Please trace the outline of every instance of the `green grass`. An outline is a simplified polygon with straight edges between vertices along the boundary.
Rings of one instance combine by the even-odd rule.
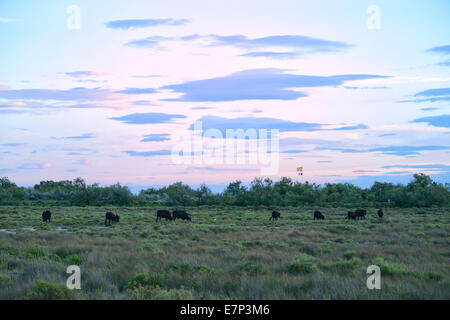
[[[0,299],[450,299],[449,210],[445,208],[413,209],[386,209],[383,219],[377,218],[375,209],[370,209],[366,220],[351,221],[345,220],[347,209],[321,208],[326,220],[314,221],[311,216],[315,208],[278,208],[282,218],[275,222],[269,221],[271,210],[264,208],[203,207],[187,209],[193,221],[155,222],[155,208],[71,207],[52,207],[52,223],[46,224],[41,221],[42,211],[48,208],[0,206],[0,228],[14,233],[0,232]],[[366,286],[366,268],[373,264],[381,266],[382,290],[368,290]],[[66,267],[73,264],[80,266],[82,275],[81,290],[66,290],[65,285],[67,278]],[[104,228],[104,212],[115,209],[120,215],[120,223]],[[37,231],[24,230],[30,226]]]

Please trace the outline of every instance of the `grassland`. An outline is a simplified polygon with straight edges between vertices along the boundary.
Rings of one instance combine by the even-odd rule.
[[[192,218],[191,222],[177,221],[155,223],[155,208],[71,207],[12,207],[2,206],[0,212],[0,299],[450,299],[450,240],[449,235],[450,217],[448,208],[418,209],[386,209],[384,219],[377,218],[375,209],[370,209],[366,220],[352,222],[345,219],[346,209],[320,209],[327,218],[323,221],[313,221],[312,216],[313,208],[279,208],[282,218],[275,222],[269,221],[271,211],[267,208],[234,208],[214,207],[186,208]],[[70,291],[65,288],[67,265],[79,264],[82,274],[82,289]],[[380,265],[382,275],[381,290],[368,290],[366,268],[372,264]],[[121,215],[120,223],[107,227],[103,226],[105,211],[114,209]],[[46,224],[40,220],[43,209],[52,210],[52,223]]]

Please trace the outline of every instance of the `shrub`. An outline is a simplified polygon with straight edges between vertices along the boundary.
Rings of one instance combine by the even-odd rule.
[[[4,288],[10,286],[12,284],[12,280],[10,276],[5,274],[0,273],[0,288]]]
[[[430,272],[425,272],[421,274],[421,277],[426,280],[440,281],[441,280],[443,276],[441,274],[432,272],[428,271]]]
[[[253,275],[263,274],[265,271],[261,264],[254,262],[249,261],[238,265],[237,266],[234,271],[234,273],[240,274]]]
[[[58,283],[53,282],[49,282],[42,280],[38,280],[34,285],[34,286],[27,294],[25,298],[32,300],[67,300],[71,299],[71,294],[70,290],[63,285]]]
[[[318,268],[316,264],[316,263],[313,262],[315,258],[305,253],[303,253],[299,255],[288,265],[288,272],[294,274],[307,274],[315,272]]]
[[[350,260],[352,258],[356,256],[356,252],[353,250],[347,250],[349,251],[345,251],[343,255],[346,260]]]
[[[37,246],[39,245],[34,245],[34,246],[26,250],[26,258],[29,259],[39,259],[45,257],[45,253],[41,246]]]
[[[171,265],[171,268],[174,270],[178,271],[180,274],[185,275],[186,275],[191,272],[191,266],[189,264],[185,263],[181,263],[179,264],[175,264]]]
[[[359,268],[360,268],[362,264],[362,260],[354,257],[347,260],[344,260],[333,263],[326,265],[326,268],[339,272],[347,273],[350,272],[354,271]]]
[[[66,260],[68,264],[73,265],[78,265],[78,266],[85,262],[86,258],[84,256],[78,255],[72,255],[68,257],[67,256]]]
[[[202,274],[217,275],[224,274],[225,272],[224,270],[220,268],[216,268],[210,267],[201,266],[198,272]]]
[[[163,289],[158,286],[155,287],[151,286],[139,286],[132,289],[127,290],[131,295],[133,299],[137,299],[140,300],[144,299],[165,300],[194,300],[194,294],[193,290],[189,289],[184,289],[184,287],[180,287],[179,289]]]
[[[165,275],[160,273],[156,273],[144,272],[143,273],[139,273],[134,276],[129,282],[126,287],[126,289],[132,289],[140,287],[153,286],[151,287],[161,286],[165,283],[166,279]]]
[[[382,274],[394,276],[392,275],[415,275],[415,272],[411,270],[406,266],[399,264],[395,263],[391,263],[387,261],[383,258],[379,257],[375,259],[375,263],[374,264],[379,266],[382,273]]]

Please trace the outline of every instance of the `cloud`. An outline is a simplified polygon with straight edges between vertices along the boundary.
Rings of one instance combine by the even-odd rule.
[[[395,136],[398,134],[395,133],[383,133],[385,134],[380,134],[379,137]]]
[[[183,83],[164,86],[162,89],[168,89],[174,92],[183,94],[181,97],[172,99],[164,99],[167,101],[189,101],[193,102],[210,101],[262,100],[295,100],[301,97],[306,97],[307,93],[294,90],[291,88],[304,88],[330,86],[338,86],[348,81],[381,78],[386,76],[360,74],[346,75],[324,76],[298,75],[285,73],[285,69],[252,69],[238,72],[222,77],[187,82]]]
[[[450,66],[450,59],[444,61],[442,61],[438,63],[437,64],[437,65],[442,66],[446,66],[446,67]]]
[[[145,135],[141,142],[155,142],[166,141],[170,140],[170,134],[164,133],[162,134],[151,134]]]
[[[408,100],[398,101],[401,102],[413,102],[417,103],[428,102],[435,102],[446,101],[450,101],[450,96],[442,96],[440,97],[434,97],[419,99]]]
[[[439,115],[437,116],[423,117],[410,121],[411,123],[415,123],[424,122],[429,124],[429,125],[437,127],[450,128],[450,115]]]
[[[188,172],[197,171],[219,172],[255,172],[260,171],[260,169],[242,168],[233,168],[215,167],[207,166],[203,167],[195,166],[191,166],[186,168],[187,173]]]
[[[331,147],[323,146],[319,146],[314,149],[320,151],[326,150],[333,151],[338,151],[344,153],[361,153],[368,152],[367,150],[351,148],[349,147]]]
[[[232,46],[240,48],[251,49],[273,47],[298,48],[307,49],[312,51],[323,52],[335,51],[349,48],[352,45],[342,42],[325,40],[323,39],[297,35],[277,35],[251,39],[243,35],[233,35],[229,36],[209,35],[213,40],[212,46]]]
[[[168,123],[172,123],[174,119],[179,119],[188,118],[184,115],[178,114],[153,113],[152,113],[133,113],[135,114],[130,114],[120,117],[113,117],[108,119],[120,121],[127,124],[151,124]]]
[[[110,100],[115,98],[114,92],[108,89],[79,87],[66,90],[50,89],[30,89],[8,90],[0,90],[0,98],[16,100],[20,99],[29,100],[46,100],[69,101],[89,101]]]
[[[366,125],[364,124],[356,124],[358,125],[347,126],[339,127],[331,130],[341,131],[342,130],[353,130],[366,129],[370,128]]]
[[[450,150],[450,146],[389,146],[385,147],[382,147],[374,148],[367,150],[370,152],[381,152],[382,154],[389,155],[405,156],[414,155],[419,155],[421,150],[422,151],[433,151]]]
[[[292,154],[303,153],[309,151],[307,150],[283,150],[285,151],[280,151],[280,153]]]
[[[411,172],[407,171],[392,171],[390,172],[386,172],[386,175],[392,174],[397,175],[407,174],[411,174]]]
[[[160,105],[152,101],[148,100],[137,100],[132,102],[134,104],[132,105],[143,106],[155,106]]]
[[[7,23],[15,21],[15,19],[7,18],[3,17],[0,17],[0,23]]]
[[[27,144],[25,143],[3,143],[5,144],[0,144],[0,146],[5,147],[17,147],[24,146]]]
[[[17,167],[17,169],[22,170],[34,170],[47,169],[52,167],[52,163],[48,162],[44,162],[46,163],[29,163],[23,164]]]
[[[334,41],[311,37],[298,35],[276,35],[257,38],[249,38],[243,35],[236,35],[224,36],[213,34],[206,35],[192,34],[187,36],[177,37],[153,36],[128,42],[126,45],[130,45],[142,47],[148,47],[152,48],[158,46],[160,42],[169,41],[178,41],[189,42],[200,41],[202,46],[214,47],[227,46],[248,50],[253,50],[243,55],[250,56],[254,56],[275,58],[293,58],[301,54],[325,52],[333,52],[345,50],[353,46],[344,42]],[[289,52],[263,51],[252,51],[260,49],[271,49],[278,48],[294,50]]]
[[[242,129],[244,130],[253,129],[257,130],[262,129],[277,129],[281,132],[296,131],[323,131],[328,130],[332,131],[339,130],[355,130],[368,128],[364,125],[348,126],[333,128],[327,128],[325,124],[316,123],[296,122],[274,118],[252,117],[228,118],[224,118],[216,116],[211,116],[209,115],[201,117],[198,121],[202,126],[202,130],[215,129],[220,130],[225,137],[227,129]],[[194,124],[192,124],[189,129],[194,130]]]
[[[88,165],[92,163],[92,159],[86,158],[87,159],[82,159],[77,161],[76,164],[83,165]]]
[[[438,164],[422,164],[410,165],[399,164],[395,165],[389,165],[383,166],[380,168],[387,169],[397,168],[410,169],[427,169],[433,171],[450,171],[450,165]]]
[[[261,52],[250,52],[242,54],[239,56],[250,57],[262,57],[272,59],[281,59],[279,60],[288,59],[293,59],[299,57],[301,54],[297,52],[279,52],[263,51]]]
[[[72,77],[78,78],[78,77],[97,76],[108,75],[108,73],[104,73],[100,72],[85,70],[82,70],[78,71],[66,72],[65,74]]]
[[[161,75],[133,75],[134,78],[152,78],[161,77]]]
[[[146,38],[132,41],[126,43],[125,45],[128,46],[138,47],[153,48],[157,48],[161,42],[174,40],[175,39],[171,37],[155,36],[151,36]]]
[[[425,96],[423,97],[438,96],[443,96],[450,95],[450,88],[439,88],[435,89],[429,89],[415,94],[414,96],[416,97],[420,97]]]
[[[323,142],[317,141],[318,146],[314,150],[320,151],[325,150],[332,151],[336,151],[344,153],[364,153],[377,152],[381,154],[387,155],[404,156],[415,156],[419,154],[424,151],[435,151],[450,150],[450,146],[386,146],[378,147],[356,146],[350,146],[340,145],[340,143],[335,141],[331,141],[323,140]]]
[[[434,53],[443,54],[445,55],[450,54],[450,45],[446,45],[442,46],[439,46],[433,47],[425,51],[427,52]]]
[[[84,134],[79,136],[75,136],[63,137],[59,138],[53,137],[53,139],[60,140],[69,140],[78,141],[87,139],[91,139],[96,137],[102,134],[98,133],[86,133]]]
[[[361,87],[351,86],[343,86],[344,89],[353,90],[362,90],[373,89],[390,89],[390,87],[384,86],[365,86]]]
[[[90,109],[94,108],[115,109],[127,109],[131,107],[128,103],[117,103],[99,101],[94,103],[86,103],[84,102],[72,104],[68,104],[64,101],[59,101],[55,104],[49,101],[44,103],[42,102],[30,100],[23,100],[21,101],[11,101],[0,104],[0,113],[24,113],[43,114],[43,112],[38,112],[37,109]]]
[[[121,151],[124,153],[128,154],[129,156],[136,157],[145,157],[162,156],[171,155],[172,151],[170,150],[166,150],[146,151],[133,151],[127,150],[129,151]]]
[[[0,168],[0,174],[8,174],[16,172],[16,170],[15,169],[5,168]]]
[[[170,26],[174,26],[185,25],[191,21],[187,19],[174,19],[168,18],[166,19],[135,19],[115,20],[109,21],[105,23],[106,27],[114,29],[120,29],[125,30],[137,28],[142,28],[159,26],[164,25]]]
[[[152,94],[157,92],[155,89],[151,88],[129,88],[119,91],[115,91],[119,93],[130,94]]]
[[[431,107],[426,107],[424,108],[419,109],[422,111],[433,111],[438,110],[441,108]]]
[[[416,99],[398,101],[401,102],[429,102],[446,101],[450,101],[450,88],[437,88],[435,89],[430,89],[419,92],[413,95],[415,97],[419,97]]]
[[[354,170],[351,172],[356,173],[371,173],[378,172],[380,171],[374,170]]]
[[[215,107],[210,107],[196,106],[198,107],[193,107],[190,109],[195,110],[204,110],[215,109]]]

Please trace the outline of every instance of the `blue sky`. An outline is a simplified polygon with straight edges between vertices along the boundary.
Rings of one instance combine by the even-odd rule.
[[[234,180],[250,181],[259,174],[260,165],[250,163],[222,165],[173,163],[170,154],[179,137],[193,135],[192,127],[196,120],[203,120],[203,129],[278,129],[280,133],[279,170],[271,179],[287,176],[297,180],[321,183],[347,181],[366,186],[375,181],[407,182],[415,172],[424,172],[441,182],[450,182],[450,109],[450,26],[448,1],[226,1],[113,1],[6,1],[0,1],[0,175],[9,177],[21,185],[32,185],[42,180],[72,179],[81,176],[89,182],[112,183],[119,181],[134,188],[183,181],[194,186],[204,182],[219,188]],[[377,28],[367,22],[374,22],[373,5],[379,12]],[[304,176],[296,176],[297,166],[304,166]],[[207,148],[214,148],[214,141],[207,141]]]

